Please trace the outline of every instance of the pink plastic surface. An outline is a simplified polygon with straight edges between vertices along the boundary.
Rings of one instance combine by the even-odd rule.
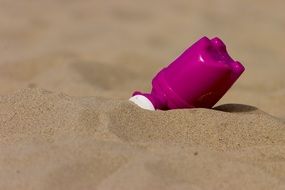
[[[151,93],[134,92],[133,95],[142,95],[148,98],[152,103],[156,109],[165,110],[183,108],[210,108],[215,105],[239,77],[245,69],[241,63],[232,59],[227,52],[225,44],[218,38],[208,39],[207,37],[203,37],[190,47],[168,66],[164,68],[156,75],[152,81],[152,89]]]

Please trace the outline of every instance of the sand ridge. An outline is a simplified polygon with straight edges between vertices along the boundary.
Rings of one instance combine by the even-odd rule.
[[[28,88],[0,98],[1,133],[1,179],[0,188],[5,189],[16,189],[20,188],[31,189],[41,188],[70,189],[92,188],[101,189],[190,189],[218,188],[225,189],[238,189],[238,183],[245,183],[243,188],[265,188],[275,187],[280,190],[285,184],[280,182],[285,180],[284,172],[285,124],[280,120],[254,107],[243,105],[222,105],[212,110],[202,109],[163,111],[154,112],[143,110],[129,102],[93,97],[72,97],[61,93],[57,93],[35,88]],[[16,183],[9,183],[12,179]]]

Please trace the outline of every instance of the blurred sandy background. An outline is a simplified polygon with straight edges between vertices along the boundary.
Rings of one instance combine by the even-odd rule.
[[[179,0],[175,1],[149,0],[142,1],[122,0],[21,0],[0,0],[0,101],[0,189],[211,189],[284,189],[285,174],[285,82],[284,78],[285,66],[284,44],[285,20],[284,1],[259,1],[231,0],[199,1]],[[230,55],[241,62],[246,67],[246,71],[233,87],[217,105],[222,105],[216,110],[196,109],[154,113],[142,110],[126,101],[134,90],[150,90],[150,80],[158,70],[169,63],[191,44],[204,35],[211,37],[219,36],[226,44]]]

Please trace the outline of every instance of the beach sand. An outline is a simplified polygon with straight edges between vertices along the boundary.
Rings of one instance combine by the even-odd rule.
[[[0,190],[28,189],[48,189],[149,190],[189,190],[221,190],[225,189],[238,190],[285,189],[285,82],[284,78],[285,66],[284,45],[285,17],[283,1],[228,1],[224,0],[203,2],[183,0],[168,2],[160,0],[135,1],[127,0],[114,1],[92,0],[85,1],[25,0],[17,2],[9,0],[0,0]],[[232,57],[237,59],[246,67],[246,71],[225,96],[211,109],[186,109],[154,112],[141,109],[127,100],[134,90],[146,91],[150,89],[151,80],[155,73],[172,61],[185,49],[198,39],[205,35],[211,37],[218,36],[224,40]]]

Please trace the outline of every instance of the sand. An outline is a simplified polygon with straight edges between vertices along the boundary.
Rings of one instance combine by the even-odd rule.
[[[89,1],[23,0],[18,2],[6,0],[0,0],[0,190],[28,189],[50,189],[147,190],[151,189],[176,190],[221,190],[225,189],[238,190],[285,189],[285,64],[284,48],[285,14],[283,1],[207,1],[203,2],[181,0],[169,2],[160,0],[137,2],[129,0],[111,1],[87,0]],[[170,62],[192,43],[203,35],[221,37],[228,46],[229,53],[245,65],[246,71],[233,87],[213,109],[186,109],[154,112],[141,109],[127,100],[134,90],[146,91],[150,89],[150,81],[155,73]]]

